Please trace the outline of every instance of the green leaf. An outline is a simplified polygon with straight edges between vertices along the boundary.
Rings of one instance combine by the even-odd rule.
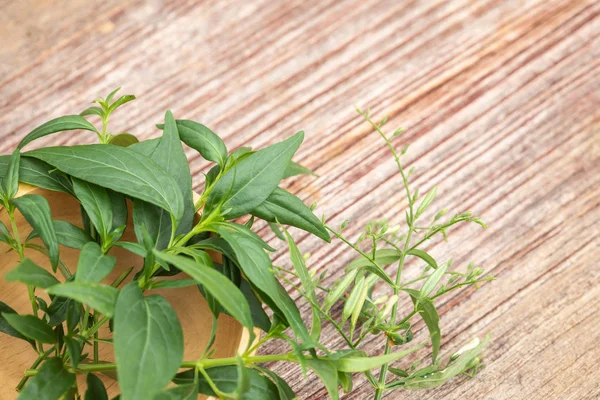
[[[40,236],[44,244],[48,250],[49,256],[53,270],[56,270],[59,259],[59,252],[58,241],[56,235],[49,205],[45,198],[36,194],[29,194],[10,200],[18,209],[28,222],[37,232]]]
[[[156,149],[161,139],[160,136],[159,138],[155,138],[142,141],[138,143],[133,144],[128,148],[134,151],[147,157],[151,157],[152,154]]]
[[[278,222],[282,224],[294,226],[313,234],[327,242],[331,241],[330,236],[320,219],[316,217],[310,209],[297,197],[281,188],[276,188],[263,203],[250,212],[256,216],[268,222]]]
[[[222,210],[229,210],[224,217],[228,219],[234,219],[250,212],[266,200],[273,190],[278,186],[293,155],[299,147],[304,136],[302,131],[286,140],[258,151],[243,159],[234,167],[227,171],[215,185],[208,197],[205,208],[205,212],[210,212],[220,204]]]
[[[67,282],[62,284],[53,286],[47,289],[47,292],[52,295],[66,297],[77,301],[87,305],[104,315],[111,317],[113,316],[118,292],[116,288],[110,286],[87,282]]]
[[[247,372],[251,386],[241,399],[246,400],[254,399],[267,400],[279,400],[277,388],[272,382],[257,371],[250,368]],[[238,369],[236,365],[222,366],[207,368],[205,372],[221,392],[228,393],[234,393],[238,386]],[[177,374],[173,380],[177,385],[188,384],[194,383],[194,370],[189,370]],[[216,396],[204,376],[198,375],[197,389],[198,393],[204,394],[210,396]]]
[[[69,115],[67,116],[59,117],[43,124],[36,128],[23,138],[16,148],[21,149],[31,142],[37,139],[57,132],[71,130],[75,130],[79,129],[91,131],[97,133],[96,129],[93,125],[80,115]]]
[[[196,386],[192,383],[169,388],[164,390],[156,395],[153,400],[197,400],[198,396]]]
[[[32,399],[39,400],[57,400],[75,384],[75,375],[70,373],[63,368],[62,360],[58,357],[47,359],[37,373],[25,386],[23,390],[18,396],[17,400],[28,400]]]
[[[259,246],[266,250],[270,252],[274,252],[276,250],[270,246],[259,236],[249,228],[244,225],[237,224],[232,222],[218,222],[211,224],[211,227],[218,229],[231,231],[239,234],[251,240]]]
[[[401,290],[408,292],[416,308],[418,302],[418,313],[424,321],[428,329],[432,345],[432,357],[434,363],[437,358],[441,344],[441,331],[439,325],[439,316],[432,300],[426,299],[419,300],[419,292],[413,289],[405,288]]]
[[[334,363],[330,361],[321,359],[306,359],[305,361],[307,366],[319,377],[325,386],[331,400],[337,400],[339,399],[337,375],[337,370]]]
[[[128,147],[134,144],[139,143],[139,140],[135,135],[125,132],[118,134],[110,137],[110,138],[107,143],[110,144],[117,146],[124,147]]]
[[[188,162],[182,147],[177,127],[171,111],[167,111],[165,115],[165,129],[161,138],[150,157],[174,178],[183,197],[183,217],[179,224],[175,233],[180,234],[189,232],[192,227],[195,210],[193,201],[191,176]],[[157,247],[160,251],[168,246],[172,232],[171,218],[165,211],[137,200],[134,203],[134,225],[137,238],[141,238],[141,225],[145,226]]]
[[[418,350],[424,346],[422,344],[400,352],[398,352],[379,356],[367,357],[360,357],[352,356],[339,358],[332,361],[336,367],[338,371],[345,372],[364,372],[376,368],[404,357]]]
[[[458,358],[451,362],[443,369],[424,376],[410,377],[405,380],[403,387],[407,389],[422,389],[438,387],[464,371],[472,361],[474,359],[480,354],[487,345],[490,339],[489,335],[481,342],[477,339],[463,348]]]
[[[131,149],[105,144],[85,145],[65,147],[49,147],[28,152],[27,156],[43,160],[69,175],[124,194],[152,203],[169,211],[177,222],[183,217],[183,199],[177,183],[167,172],[152,160]]]
[[[366,257],[362,256],[352,261],[346,268],[346,272],[349,272],[355,269],[361,269],[363,268],[375,274],[391,285],[395,285],[395,284],[384,270],[375,266],[374,262],[381,267],[392,264],[400,259],[401,253],[394,249],[380,249],[376,251],[374,260],[368,259]]]
[[[105,104],[110,104],[112,100],[112,99],[116,93],[118,93],[121,89],[121,87],[119,87],[110,92],[109,95],[106,97]]]
[[[69,336],[64,336],[64,341],[71,361],[72,367],[77,368],[81,355],[81,346],[79,342],[75,339]]]
[[[9,161],[8,168],[2,179],[2,188],[7,199],[13,198],[16,194],[18,190],[19,181],[20,161],[20,153],[17,148],[12,154]]]
[[[85,244],[93,240],[89,234],[82,229],[66,221],[60,220],[54,220],[53,223],[58,243],[66,247],[77,249],[82,249]]]
[[[426,299],[429,295],[436,287],[443,277],[448,267],[448,264],[443,264],[434,271],[424,283],[419,292],[419,300]]]
[[[5,280],[13,282],[19,282],[36,287],[45,288],[60,283],[54,276],[47,271],[36,264],[29,258],[24,258],[17,266],[17,267],[5,274]]]
[[[22,334],[14,328],[5,320],[4,315],[7,314],[13,314],[18,315],[15,310],[6,304],[0,301],[0,331],[11,336],[24,340],[28,342],[33,346],[35,345],[35,342]]]
[[[244,362],[239,353],[236,357],[237,361],[238,377],[238,384],[236,392],[238,396],[243,397],[250,389],[250,380],[249,369],[245,367]]]
[[[257,242],[248,236],[235,231],[231,231],[225,227],[219,226],[216,229],[218,234],[222,236],[229,244],[233,248],[243,272],[248,279],[252,283],[271,299],[283,314],[289,323],[297,337],[307,346],[316,346],[301,318],[299,311],[295,303],[279,283],[273,274],[271,262],[264,250]]]
[[[282,378],[274,372],[266,368],[261,367],[255,364],[255,368],[270,378],[277,388],[280,400],[293,400],[297,398],[297,397],[287,382]]]
[[[56,337],[51,327],[45,322],[32,315],[19,315],[15,313],[11,313],[3,312],[2,315],[5,321],[17,331],[23,335],[29,338],[42,343],[54,344],[56,340]]]
[[[401,252],[395,249],[380,249],[376,251],[374,260],[378,265],[383,266],[390,265],[400,260]],[[346,268],[347,271],[354,270],[352,269],[367,267],[372,265],[371,261],[362,256],[350,262]]]
[[[180,137],[183,142],[190,147],[196,150],[207,160],[212,161],[223,167],[227,158],[227,149],[224,143],[219,136],[214,133],[207,127],[199,123],[188,120],[177,120],[176,122]]]
[[[434,269],[437,269],[438,267],[437,263],[434,258],[424,251],[423,250],[415,249],[411,249],[413,250],[409,250],[406,254],[411,255],[413,255],[420,258],[428,264]]]
[[[184,257],[155,251],[155,256],[175,266],[190,276],[203,286],[204,290],[208,291],[221,305],[232,316],[237,320],[251,332],[253,328],[253,324],[249,306],[242,292],[228,279],[222,274],[209,266],[200,264]]]
[[[287,168],[286,167],[283,179],[288,178],[293,176],[302,175],[311,175],[316,177],[319,176],[314,173],[314,172],[307,168],[293,161],[291,161]]]
[[[197,281],[192,279],[182,279],[178,280],[162,280],[155,282],[152,286],[153,289],[157,289],[174,288],[174,289],[187,287],[197,285]]]
[[[114,112],[113,111],[124,104],[129,102],[135,100],[136,97],[133,95],[123,95],[113,103],[112,103],[108,109],[108,113]],[[112,99],[107,99],[107,104]]]
[[[91,373],[88,373],[86,380],[87,385],[87,389],[85,393],[84,400],[108,400],[108,395],[104,386],[101,380],[95,375]]]
[[[79,114],[81,116],[96,115],[102,117],[103,117],[104,113],[102,109],[101,108],[96,106],[93,106],[86,109]]]
[[[155,394],[166,386],[176,373],[183,359],[183,335],[180,323],[175,312],[169,304],[163,297],[156,295],[145,297],[135,281],[123,287],[118,297],[114,321],[114,347],[120,388],[123,399],[151,399]]]
[[[19,177],[19,181],[34,186],[54,191],[69,193],[72,193],[70,183],[59,173],[52,173],[53,167],[43,161],[27,157],[21,157],[20,162]],[[7,172],[10,159],[9,155],[0,156],[0,176],[4,176]]]
[[[301,285],[307,296],[315,303],[317,303],[317,299],[314,288],[314,284],[307,268],[303,257],[290,234],[283,228],[284,233],[285,233],[290,254],[290,259],[293,265],[297,275],[300,279]],[[318,341],[321,333],[321,320],[319,312],[312,306],[312,314],[311,337],[316,341]]]
[[[78,262],[75,278],[75,282],[81,282],[100,283],[113,269],[116,263],[116,258],[112,256],[104,255],[99,245],[94,242],[89,242],[82,249]]]
[[[108,234],[112,229],[113,218],[112,209],[112,203],[106,189],[100,186],[75,178],[72,179],[74,192],[87,214],[102,239],[103,243],[107,241]]]
[[[121,241],[123,242],[116,242],[115,245],[116,246],[123,248],[143,258],[146,258],[147,254],[147,252],[145,248],[142,244],[133,242],[127,242]]]
[[[127,147],[131,145],[139,142],[139,141],[136,136],[133,135],[128,133],[121,133],[111,137],[108,142],[108,144],[110,144],[122,147]]]

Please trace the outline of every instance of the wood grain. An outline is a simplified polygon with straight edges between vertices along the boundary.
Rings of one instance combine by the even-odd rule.
[[[111,128],[147,138],[159,135],[153,127],[169,107],[177,117],[200,120],[222,136],[230,149],[243,145],[263,146],[305,129],[306,139],[296,158],[321,176],[289,180],[289,188],[309,203],[316,201],[333,226],[351,218],[348,235],[357,236],[362,225],[372,218],[389,218],[392,224],[402,223],[406,201],[393,163],[384,146],[353,111],[355,104],[390,118],[387,126],[408,128],[394,143],[399,147],[411,143],[404,163],[417,168],[411,182],[423,192],[438,185],[438,207],[460,212],[471,209],[491,226],[485,232],[469,225],[452,230],[449,242],[430,241],[428,251],[443,260],[453,257],[457,270],[474,260],[499,279],[478,289],[454,293],[437,304],[441,314],[444,355],[451,353],[472,337],[492,332],[493,340],[485,355],[486,367],[475,380],[460,379],[439,389],[422,392],[393,392],[388,398],[417,399],[594,399],[600,396],[598,363],[600,276],[595,266],[600,244],[600,3],[591,0],[509,1],[354,1],[350,0],[226,1],[63,1],[60,6],[48,1],[27,0],[3,3],[0,15],[0,151],[7,154],[28,131],[52,117],[78,112],[94,98],[118,86],[139,97],[111,121]],[[338,242],[325,246],[319,240],[295,231],[302,251],[311,251],[311,265],[328,271],[328,283],[341,276],[345,264],[354,256]],[[306,399],[327,398],[312,374],[304,379],[294,365],[276,365],[275,369]],[[67,133],[38,141],[36,145],[92,143],[95,137],[81,133]],[[199,189],[209,165],[190,150],[195,189]],[[368,398],[371,389],[359,378],[347,400]],[[284,266],[289,262],[284,247],[263,227],[259,233],[282,249],[275,260]],[[381,337],[365,343],[370,353],[381,352]],[[339,336],[326,329],[327,341],[333,347],[342,345]],[[427,337],[423,324],[416,323],[417,340]],[[275,342],[261,351],[268,354],[283,350]],[[417,270],[411,262],[405,271],[408,278]],[[400,304],[409,308],[409,298]]]

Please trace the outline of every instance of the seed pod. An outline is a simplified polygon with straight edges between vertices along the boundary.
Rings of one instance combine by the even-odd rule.
[[[378,315],[377,317],[376,324],[380,323],[390,315],[393,307],[397,302],[398,300],[398,296],[396,295],[392,295],[387,301],[381,311]]]
[[[342,321],[347,320],[354,312],[356,307],[360,304],[359,312],[362,307],[362,303],[358,303],[363,296],[363,291],[366,299],[366,279],[363,275],[357,283],[352,290],[345,304],[342,315]]]
[[[359,270],[355,269],[356,270],[349,271],[334,287],[329,293],[325,299],[323,305],[324,310],[328,310],[333,304],[340,299],[343,294],[353,281],[358,274]]]
[[[403,345],[410,342],[413,338],[413,334],[411,330],[410,329],[403,333],[394,332],[390,332],[386,333],[386,335],[388,339],[388,343],[391,345]]]

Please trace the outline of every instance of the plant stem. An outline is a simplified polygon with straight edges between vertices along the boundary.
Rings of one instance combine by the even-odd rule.
[[[38,355],[38,357],[34,362],[28,371],[35,371],[37,372],[36,368],[38,367],[41,362],[51,354],[55,347],[56,346],[53,346],[49,348],[49,349],[42,353]],[[27,372],[26,371],[25,375],[18,384],[16,388],[16,391],[20,391],[26,383],[30,376],[36,374],[27,374]]]

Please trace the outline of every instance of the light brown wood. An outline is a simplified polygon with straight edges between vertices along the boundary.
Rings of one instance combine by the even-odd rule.
[[[177,117],[198,120],[217,131],[231,149],[242,145],[263,146],[304,129],[306,141],[295,159],[316,171],[321,178],[302,177],[288,181],[287,187],[311,204],[314,200],[334,227],[349,218],[348,236],[357,237],[360,226],[372,218],[389,218],[393,224],[402,223],[406,202],[392,161],[384,147],[352,109],[355,104],[389,116],[390,131],[401,125],[408,131],[393,141],[399,147],[411,143],[404,162],[417,168],[411,182],[423,192],[438,184],[437,208],[446,207],[457,212],[471,209],[491,226],[485,232],[467,225],[451,232],[448,243],[433,240],[426,249],[442,260],[454,257],[453,268],[461,269],[473,260],[499,278],[479,288],[455,293],[437,303],[441,315],[444,355],[450,354],[473,336],[493,333],[493,339],[484,356],[487,366],[475,380],[460,379],[441,388],[424,392],[393,392],[388,398],[417,399],[597,399],[600,395],[599,273],[595,266],[600,245],[600,99],[600,3],[593,0],[394,1],[390,0],[192,1],[62,1],[59,8],[48,1],[28,0],[3,3],[0,25],[0,149],[7,154],[26,133],[52,117],[79,112],[93,99],[119,86],[139,97],[110,120],[113,132],[127,131],[146,139],[159,135],[153,127],[170,107]],[[328,245],[295,230],[302,251],[312,252],[310,264],[330,273],[325,283],[334,282],[353,255],[339,242]],[[294,364],[272,365],[304,399],[325,399],[325,392],[312,374],[304,379]],[[96,137],[86,133],[65,133],[41,140],[31,145],[93,143]],[[197,190],[210,165],[188,150]],[[279,249],[275,262],[288,266],[285,248],[264,228],[259,232]],[[367,399],[372,392],[361,378],[347,399]],[[370,353],[381,352],[382,337],[364,343]],[[323,334],[331,348],[343,345],[332,330]],[[274,342],[262,349],[263,354],[284,351],[283,345]],[[416,339],[426,339],[426,329],[418,322]],[[417,272],[416,265],[407,265],[406,277]],[[309,307],[302,305],[302,312],[309,318]]]
[[[152,290],[152,294],[158,294],[166,298],[175,310],[180,321],[184,332],[184,360],[195,360],[204,349],[210,337],[212,318],[206,301],[195,286],[175,290],[171,289]],[[29,368],[36,357],[28,343],[4,334],[0,343],[0,351],[3,361],[0,365],[0,398],[7,399],[15,397],[14,388],[20,380],[25,369]],[[214,346],[216,357],[228,357],[235,356],[238,350],[245,351],[249,338],[246,330],[234,319],[223,314],[218,319],[217,336]],[[39,194],[45,197],[50,205],[53,219],[64,220],[82,227],[78,201],[71,195],[37,188],[27,185],[21,185],[17,196],[28,194]],[[3,300],[20,314],[32,314],[31,304],[25,285],[0,279],[0,290]],[[117,263],[114,269],[102,283],[110,284],[129,267],[134,266],[135,270],[124,283],[128,282],[144,262],[141,258],[124,249],[115,247],[109,253],[117,258]],[[14,251],[7,253],[9,249],[8,244],[0,243],[0,253],[4,255],[0,260],[0,271],[3,275],[18,264],[19,256]],[[76,269],[80,250],[71,249],[60,246],[60,258],[73,273]],[[47,257],[31,249],[26,249],[24,255],[51,272],[50,264]],[[112,345],[99,343],[99,360],[114,362]],[[98,374],[104,382],[111,397],[119,393],[118,385],[114,379]],[[23,217],[16,211],[17,228],[22,236],[31,232],[31,227]],[[121,240],[128,241],[136,241],[130,212],[128,226]],[[99,331],[99,337],[104,338],[112,337],[107,325]],[[9,227],[10,221],[3,207],[0,211],[0,219]],[[37,290],[36,295],[43,298],[50,304],[50,299],[43,290]],[[85,387],[85,376],[81,375],[78,381],[79,387]],[[182,279],[179,275],[165,279]],[[37,239],[31,243],[44,244]],[[90,348],[83,352],[92,353]]]

